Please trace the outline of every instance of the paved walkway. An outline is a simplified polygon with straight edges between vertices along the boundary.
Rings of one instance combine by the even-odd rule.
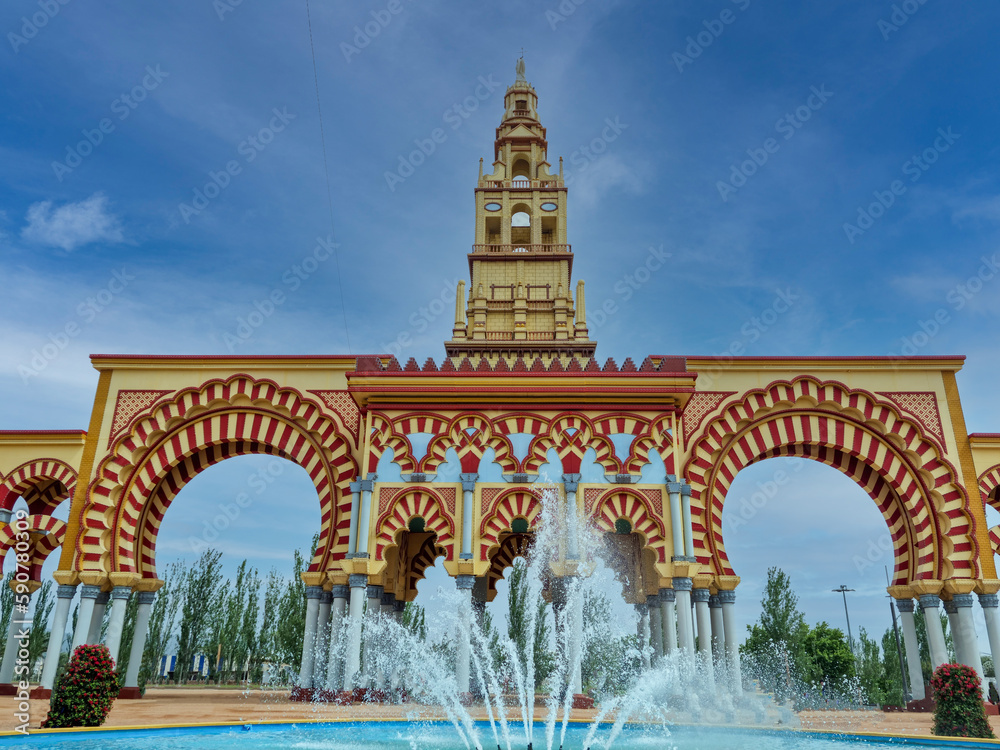
[[[287,691],[248,690],[205,687],[151,687],[142,700],[116,700],[105,727],[135,727],[174,724],[275,722],[368,719],[444,718],[440,710],[411,704],[396,706],[368,705],[338,706],[289,702]],[[931,714],[922,714],[840,711],[810,711],[799,714],[803,729],[849,732],[872,732],[911,735],[930,735]],[[21,722],[14,718],[17,702],[13,697],[0,697],[0,731],[10,731]],[[31,726],[36,729],[47,712],[49,701],[30,701]],[[594,717],[594,710],[576,710],[572,718],[587,721]],[[1000,737],[1000,716],[989,718],[995,731]],[[473,716],[485,715],[481,709],[473,709]]]

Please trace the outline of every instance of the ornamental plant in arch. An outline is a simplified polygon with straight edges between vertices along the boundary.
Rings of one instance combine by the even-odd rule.
[[[42,724],[43,728],[94,727],[102,725],[110,711],[114,700],[118,693],[118,684],[113,661],[107,646],[99,645],[80,645],[74,652],[67,667],[56,684],[52,695],[48,717]]]

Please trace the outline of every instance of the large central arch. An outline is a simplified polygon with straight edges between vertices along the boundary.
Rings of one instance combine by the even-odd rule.
[[[971,519],[966,510],[967,500],[953,467],[942,455],[941,447],[916,423],[904,417],[894,406],[862,390],[852,390],[839,382],[803,377],[790,381],[778,381],[765,388],[751,391],[732,403],[700,430],[692,445],[685,473],[692,486],[692,511],[696,518],[696,551],[701,562],[710,564],[717,575],[734,575],[724,548],[722,532],[722,507],[737,472],[752,463],[775,456],[801,456],[835,467],[859,484],[875,502],[886,521],[893,540],[895,555],[894,584],[904,585],[917,579],[978,578],[978,550]]]

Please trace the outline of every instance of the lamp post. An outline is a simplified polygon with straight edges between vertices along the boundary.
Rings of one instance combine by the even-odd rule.
[[[845,614],[847,622],[849,645],[853,657],[857,660],[850,624],[848,608],[846,597],[846,592],[852,592],[855,590],[847,588],[843,583],[838,589],[831,590],[835,593],[842,593],[843,599],[844,600]]]

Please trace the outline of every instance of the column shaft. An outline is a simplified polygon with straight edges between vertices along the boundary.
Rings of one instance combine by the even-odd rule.
[[[41,688],[52,689],[67,625],[70,606],[76,591],[76,586],[59,585],[57,589],[57,601],[54,614],[53,623],[45,656],[40,684]]]
[[[684,527],[682,517],[681,497],[680,492],[681,484],[676,482],[672,482],[667,484],[670,508],[673,548],[673,557],[684,557]]]
[[[313,678],[313,668],[315,656],[316,637],[319,608],[319,599],[322,593],[321,586],[307,586],[305,591],[306,601],[306,613],[304,629],[303,647],[297,684],[304,688],[312,688]]]
[[[473,510],[475,486],[478,477],[477,473],[461,473],[460,478],[463,490],[462,523],[462,541],[460,559],[472,559],[473,522]]]
[[[712,653],[712,641],[711,618],[708,603],[711,592],[707,589],[694,589],[693,595],[697,617],[698,637],[698,652],[701,657],[701,662],[700,666],[704,676],[710,681],[714,681],[714,675]]]
[[[105,641],[107,647],[117,667],[119,666],[119,654],[125,619],[128,600],[132,592],[130,586],[117,586],[112,591],[111,614]]]
[[[91,625],[86,642],[88,644],[97,644],[101,642],[101,631],[110,596],[110,592],[102,591],[98,595],[95,601],[94,609],[91,620]]]
[[[742,697],[743,693],[738,639],[735,612],[735,604],[736,598],[735,591],[720,591],[719,596],[722,607],[725,653],[727,657],[726,661],[732,688],[736,696]]]
[[[460,600],[459,605],[459,625],[456,667],[456,680],[459,693],[470,693],[471,657],[471,608],[472,590],[475,580],[473,575],[458,575],[456,579],[456,586]]]
[[[369,474],[368,478],[359,482],[361,493],[361,498],[358,527],[357,550],[357,554],[366,556],[368,552],[369,533],[371,509],[371,500],[375,476],[374,474]]]
[[[341,641],[343,634],[343,628],[349,590],[346,585],[334,585],[331,592],[333,596],[330,621],[328,663],[326,681],[326,687],[330,690],[340,690],[343,686],[343,645]]]
[[[86,643],[91,630],[91,626],[95,609],[95,601],[100,591],[100,587],[89,585],[84,585],[81,590],[81,600],[79,605],[77,625],[74,634],[70,651],[71,656],[77,647]]]
[[[661,612],[659,599],[659,595],[655,595],[647,597],[647,604],[649,616],[649,624],[654,658],[658,661],[663,655],[663,629],[661,619]]]
[[[691,512],[691,504],[690,500],[691,488],[690,484],[683,484],[681,488],[682,516],[684,535],[684,542],[685,554],[689,559],[694,560],[695,556],[693,545],[693,530]]]
[[[983,670],[978,638],[972,614],[973,597],[971,593],[953,595],[950,604],[957,609],[953,624],[953,635],[956,646],[956,656],[960,662],[974,669],[979,677],[985,697],[987,687]]]
[[[9,684],[13,682],[13,674],[16,657],[21,645],[18,636],[22,626],[31,626],[31,620],[27,612],[21,614],[15,606],[11,611],[9,626],[3,658],[0,668],[0,684]],[[32,595],[30,591],[27,595],[29,603]]]
[[[725,660],[725,636],[724,621],[721,603],[717,594],[710,597],[709,606],[711,621],[712,643],[711,648],[713,659],[716,664],[723,664]]]
[[[924,614],[932,667],[934,671],[939,666],[947,661],[947,653],[939,613],[940,597],[930,594],[926,594],[919,597],[919,602]]]
[[[358,685],[361,657],[363,614],[367,584],[367,576],[363,574],[354,574],[349,577],[350,587],[350,604],[349,615],[350,619],[345,654],[344,681],[344,690],[351,690]]]
[[[691,603],[692,580],[688,578],[673,578],[673,588],[675,592],[678,640],[681,651],[688,657],[693,657],[695,652],[693,613]]]
[[[357,552],[357,543],[360,512],[360,482],[355,481],[350,483],[350,489],[352,494],[351,501],[348,547],[348,556],[351,556]]]
[[[650,650],[650,622],[648,605],[644,603],[638,603],[634,605],[638,617],[637,626],[637,634],[639,641],[639,648],[644,669],[649,669],[651,665]]]
[[[327,661],[329,653],[329,637],[330,631],[329,624],[332,601],[332,593],[324,590],[320,596],[315,639],[312,687],[321,689],[325,687],[327,675]]]
[[[663,647],[666,654],[675,653],[678,647],[677,625],[675,595],[673,588],[660,588],[661,614],[661,623],[663,630]]]
[[[902,599],[895,601],[899,612],[909,681],[910,691],[913,700],[923,700],[926,695],[919,652],[919,646],[916,632],[913,612],[915,607],[912,599]]]
[[[138,602],[135,627],[130,656],[123,688],[137,687],[147,638],[152,604],[155,598],[155,592],[147,592],[139,591],[138,596]],[[154,656],[159,657],[160,653]]]

